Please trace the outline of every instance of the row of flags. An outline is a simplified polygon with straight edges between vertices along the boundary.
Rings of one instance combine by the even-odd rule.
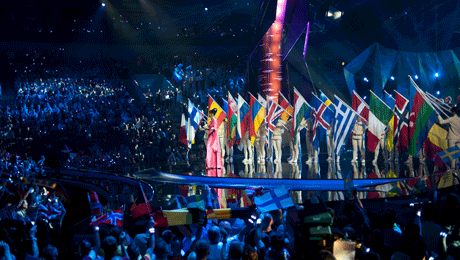
[[[193,195],[186,198],[181,197],[183,201],[178,202],[178,210],[153,210],[148,201],[139,205],[131,207],[131,214],[133,219],[146,215],[152,218],[155,222],[155,227],[163,227],[196,223],[196,219],[190,216],[194,215],[195,209],[204,212],[208,219],[222,219],[239,217],[231,213],[231,209],[213,209],[205,206],[210,203],[205,201],[210,196],[203,195]],[[273,189],[261,189],[263,188],[253,189],[252,200],[261,212],[267,212],[279,209],[292,207],[295,205],[291,197],[291,191],[287,189],[283,186]],[[93,218],[89,225],[94,227],[103,224],[107,224],[115,226],[123,226],[124,209],[122,207],[105,213],[94,211],[95,206],[102,208],[98,200],[97,194],[93,191],[88,194],[91,207],[92,213],[99,213],[99,215],[93,215]],[[47,219],[53,218],[61,213],[60,211],[41,205],[43,207],[38,210],[42,214],[47,214]],[[133,210],[133,208],[137,208],[143,206],[143,210]]]
[[[291,137],[296,141],[298,132],[302,126],[302,122],[307,119],[311,119],[313,123],[312,128],[313,146],[319,151],[319,140],[323,140],[327,129],[333,126],[333,142],[336,156],[340,156],[355,124],[359,118],[367,127],[366,148],[374,153],[382,138],[386,138],[385,143],[386,148],[389,152],[396,148],[401,153],[406,151],[415,158],[419,150],[423,147],[428,158],[436,164],[440,164],[444,161],[436,154],[440,151],[446,151],[448,147],[443,139],[448,132],[437,124],[436,112],[445,117],[450,116],[450,107],[434,96],[421,90],[411,78],[410,99],[395,90],[394,96],[385,92],[382,99],[371,91],[368,105],[354,90],[351,107],[334,94],[334,103],[322,93],[319,97],[312,93],[312,98],[309,103],[295,87],[292,106],[280,91],[278,102],[268,98],[267,100],[260,95],[255,96],[250,94],[248,103],[239,94],[235,99],[229,92],[223,108],[208,94],[208,111],[216,107],[217,111],[216,115],[218,128],[227,119],[227,136],[229,145],[237,144],[244,134],[249,134],[252,146],[258,131],[264,123],[269,141],[279,119],[286,121],[292,116]],[[181,142],[191,148],[198,127],[206,115],[189,100],[187,111],[182,114]]]

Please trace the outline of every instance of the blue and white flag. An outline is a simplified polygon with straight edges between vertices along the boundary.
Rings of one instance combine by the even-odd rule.
[[[254,202],[262,213],[271,211],[290,207],[295,206],[290,193],[284,186],[282,186],[269,191],[268,191],[263,195],[254,198]]]
[[[335,95],[335,103],[336,109],[334,129],[334,136],[333,140],[335,152],[338,157],[343,150],[346,143],[350,135],[355,123],[358,116],[350,107],[339,98]]]
[[[189,100],[188,103],[188,118],[186,118],[186,128],[187,140],[188,148],[190,149],[192,144],[194,143],[195,136],[197,131],[200,124],[203,119],[203,115],[197,107]]]

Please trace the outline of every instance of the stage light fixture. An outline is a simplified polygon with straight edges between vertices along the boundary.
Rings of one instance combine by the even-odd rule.
[[[438,95],[440,95],[440,91],[439,90],[435,93]]]
[[[439,77],[439,73],[437,71],[435,74],[435,77]]]
[[[418,75],[415,75],[414,77],[417,81],[419,77],[418,76]]]
[[[366,82],[369,82],[368,78],[366,77],[365,76],[363,80]]]
[[[363,99],[366,100],[367,98],[367,96],[364,96]]]
[[[206,11],[208,11],[208,8],[206,7],[203,9]]]
[[[100,4],[103,6],[101,7],[105,7],[106,4],[104,3]]]
[[[332,6],[329,6],[329,8],[327,12],[326,13],[326,19],[327,19],[332,22],[338,25],[340,22],[343,15],[343,12]]]
[[[395,80],[394,76],[391,76],[390,78],[393,82]]]

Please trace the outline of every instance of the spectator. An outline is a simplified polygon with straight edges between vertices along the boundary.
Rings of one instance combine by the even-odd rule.
[[[208,256],[210,253],[210,245],[208,241],[203,239],[201,239],[196,242],[194,251],[196,254],[196,259],[199,260],[206,260]]]

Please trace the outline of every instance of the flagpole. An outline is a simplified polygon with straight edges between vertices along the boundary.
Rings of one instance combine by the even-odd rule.
[[[393,98],[391,94],[390,94],[385,90],[384,89],[384,93],[388,94],[389,97],[395,101],[396,101],[395,98]]]
[[[433,105],[441,111],[443,115],[446,115],[444,116],[449,117],[449,115],[448,115],[443,111],[446,110],[448,109],[446,108],[442,108],[443,105],[436,102],[433,102]],[[425,91],[425,93],[430,101],[434,99],[438,99],[429,93]]]
[[[326,96],[328,95],[325,95],[320,89],[320,93],[324,95],[331,103],[331,105],[335,106],[333,107],[335,108],[336,107],[334,103]]]
[[[439,105],[435,102],[433,102],[433,106],[435,106],[441,113],[447,117],[449,117],[449,114],[448,116],[440,106],[439,108]],[[432,96],[431,98],[428,94],[426,97],[431,101],[432,101]],[[436,112],[438,111],[436,110],[435,110]]]
[[[143,183],[139,182],[141,190],[144,200],[145,204],[146,202],[147,207],[148,207],[150,219],[153,221],[153,217],[150,214],[152,213],[151,211],[151,207],[148,203],[150,202],[148,202],[142,186],[142,184]]]
[[[371,90],[369,90],[373,95],[374,93],[375,98],[376,97],[386,106],[392,111],[393,115],[397,115],[384,101],[380,98]]]
[[[326,108],[327,108],[332,112],[334,111],[326,105],[313,91],[312,94],[312,95],[316,97],[320,102],[326,106]]]
[[[368,104],[359,96],[357,92],[353,90],[353,93],[357,95],[356,96],[361,102],[365,104],[365,106],[369,108],[370,107],[369,104]]]
[[[216,104],[219,108],[220,109],[225,113],[225,112],[216,101],[213,97],[212,99],[212,97],[209,93],[208,96],[209,97],[216,103]],[[209,106],[209,104],[207,105]],[[208,108],[209,111],[209,107]]]
[[[435,111],[436,111],[436,110],[431,103],[426,97],[422,90],[421,90],[409,74],[408,76],[411,82],[414,86],[416,89],[422,96],[427,102],[431,108]]]

